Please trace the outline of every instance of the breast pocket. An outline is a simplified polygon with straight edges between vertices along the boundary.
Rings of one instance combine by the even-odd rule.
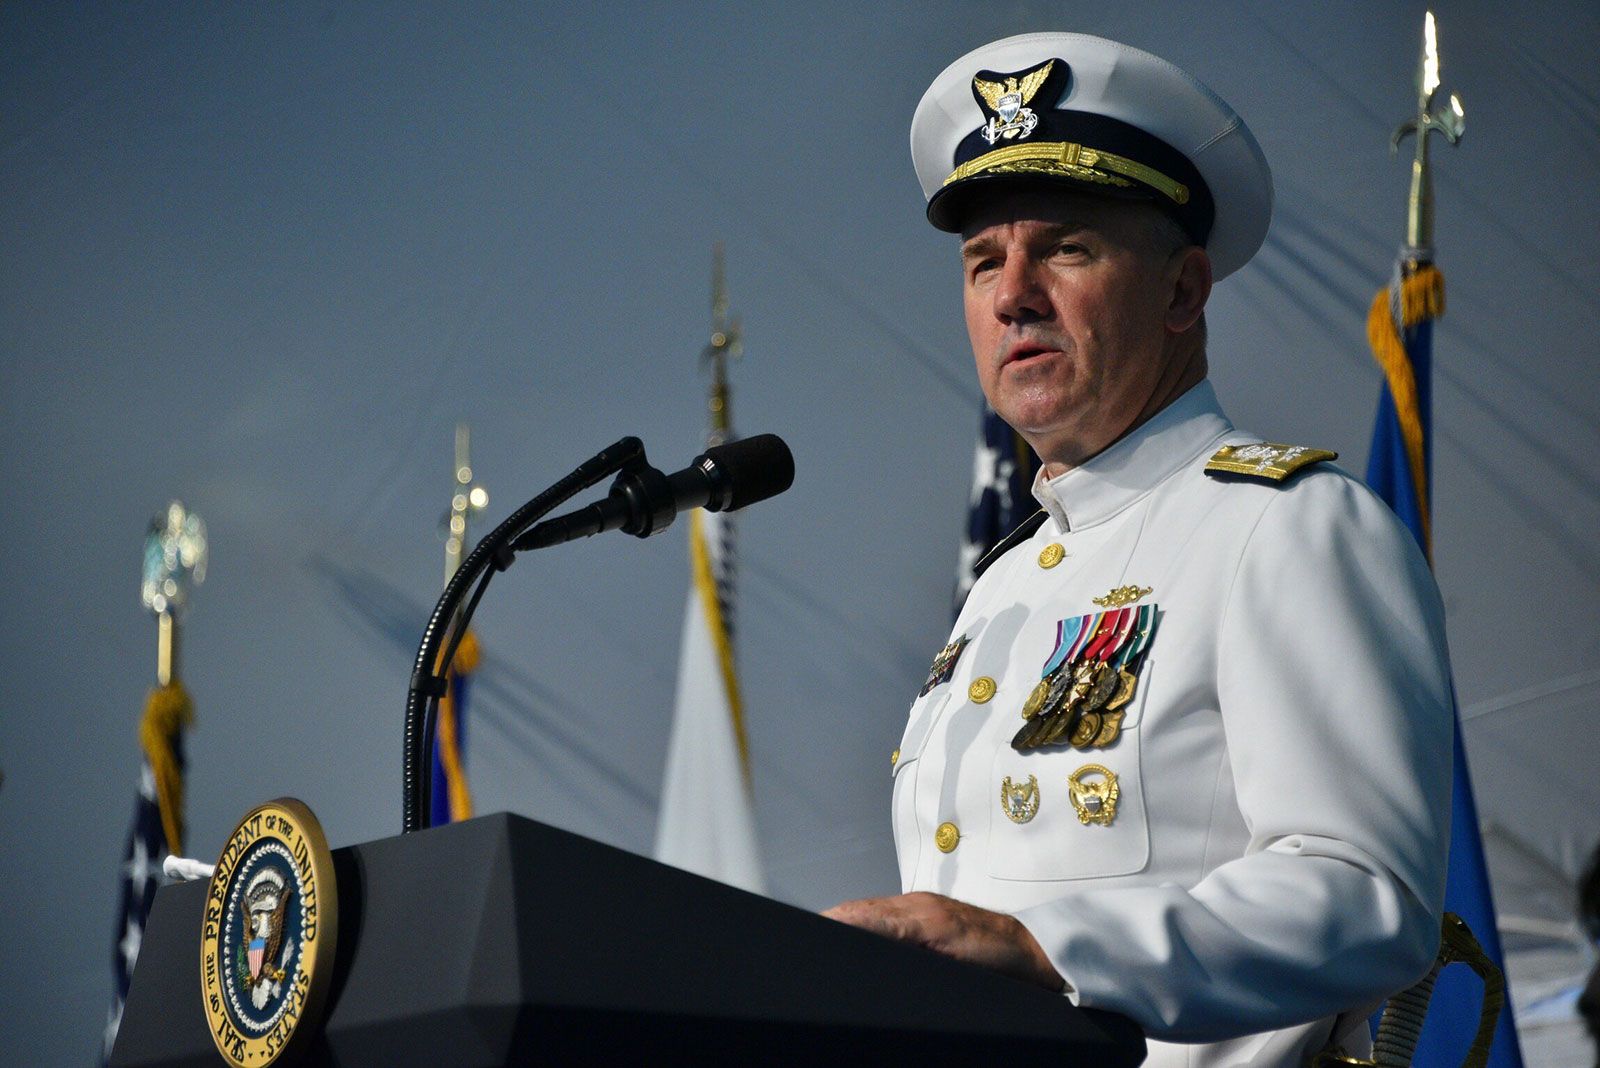
[[[1144,869],[1149,861],[1150,839],[1142,781],[1138,707],[1143,695],[1131,703],[1117,740],[1106,748],[1077,749],[1069,745],[1017,752],[1008,745],[1000,746],[993,762],[989,862],[989,872],[994,878],[1023,881],[1059,881],[1133,874]]]

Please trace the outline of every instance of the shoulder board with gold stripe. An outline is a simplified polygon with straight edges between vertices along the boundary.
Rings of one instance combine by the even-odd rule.
[[[1207,475],[1235,475],[1277,483],[1285,482],[1302,469],[1321,462],[1336,459],[1338,454],[1332,451],[1265,442],[1223,446],[1210,459],[1205,468]]]
[[[1008,550],[1033,535],[1045,521],[1047,514],[1041,509],[1020,524],[1013,532],[1002,539],[974,565],[974,578],[981,576],[988,567]]]

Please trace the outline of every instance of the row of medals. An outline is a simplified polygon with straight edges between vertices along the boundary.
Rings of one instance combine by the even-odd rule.
[[[1024,723],[1012,740],[1012,747],[1018,751],[1066,743],[1078,749],[1103,748],[1117,741],[1125,714],[1122,710],[1134,697],[1137,677],[1125,667],[1115,668],[1104,660],[1090,657],[1075,664],[1064,664],[1039,681],[1026,700],[1021,711]]]

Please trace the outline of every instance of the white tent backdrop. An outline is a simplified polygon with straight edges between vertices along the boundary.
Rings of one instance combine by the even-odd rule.
[[[785,435],[798,458],[795,490],[743,517],[740,640],[762,848],[773,895],[809,907],[896,887],[888,822],[889,760],[909,698],[944,634],[978,410],[959,310],[954,242],[924,224],[905,134],[918,95],[945,63],[988,38],[1066,27],[1130,41],[1198,73],[1246,116],[1275,167],[1279,207],[1263,253],[1215,292],[1210,317],[1213,379],[1236,422],[1272,439],[1334,448],[1361,471],[1380,377],[1365,348],[1364,315],[1402,240],[1408,168],[1386,141],[1413,106],[1421,3],[997,4],[618,5],[569,13],[527,4],[0,6],[0,473],[9,489],[0,654],[0,1035],[36,1063],[85,1063],[94,1056],[107,1002],[117,867],[137,776],[136,723],[154,668],[154,629],[135,597],[143,524],[175,495],[209,522],[213,565],[186,624],[185,676],[199,709],[189,746],[190,849],[208,855],[249,806],[286,793],[311,803],[337,846],[398,831],[400,724],[409,659],[438,585],[454,422],[467,419],[495,519],[622,433],[639,434],[661,467],[681,466],[701,442],[710,243],[721,237],[748,356],[733,369],[738,426]],[[1591,957],[1571,925],[1571,887],[1599,833],[1593,735],[1600,653],[1600,397],[1595,369],[1600,237],[1600,8],[1577,0],[1512,4],[1440,3],[1444,82],[1464,97],[1468,136],[1457,150],[1438,146],[1438,247],[1450,304],[1436,334],[1436,563],[1501,906],[1507,917],[1531,1063],[1585,1063],[1560,995]],[[498,581],[479,616],[486,657],[475,698],[469,760],[479,811],[513,809],[643,853],[652,842],[688,569],[682,526],[643,544],[614,535],[529,558]]]

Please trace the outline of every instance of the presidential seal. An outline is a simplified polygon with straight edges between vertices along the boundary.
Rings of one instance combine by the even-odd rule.
[[[292,1063],[303,1051],[320,1025],[321,1010],[332,976],[337,928],[337,896],[331,856],[319,823],[306,804],[285,797],[262,805],[245,816],[228,840],[211,878],[203,923],[201,955],[202,997],[211,1034],[226,1063],[243,1068]]]

